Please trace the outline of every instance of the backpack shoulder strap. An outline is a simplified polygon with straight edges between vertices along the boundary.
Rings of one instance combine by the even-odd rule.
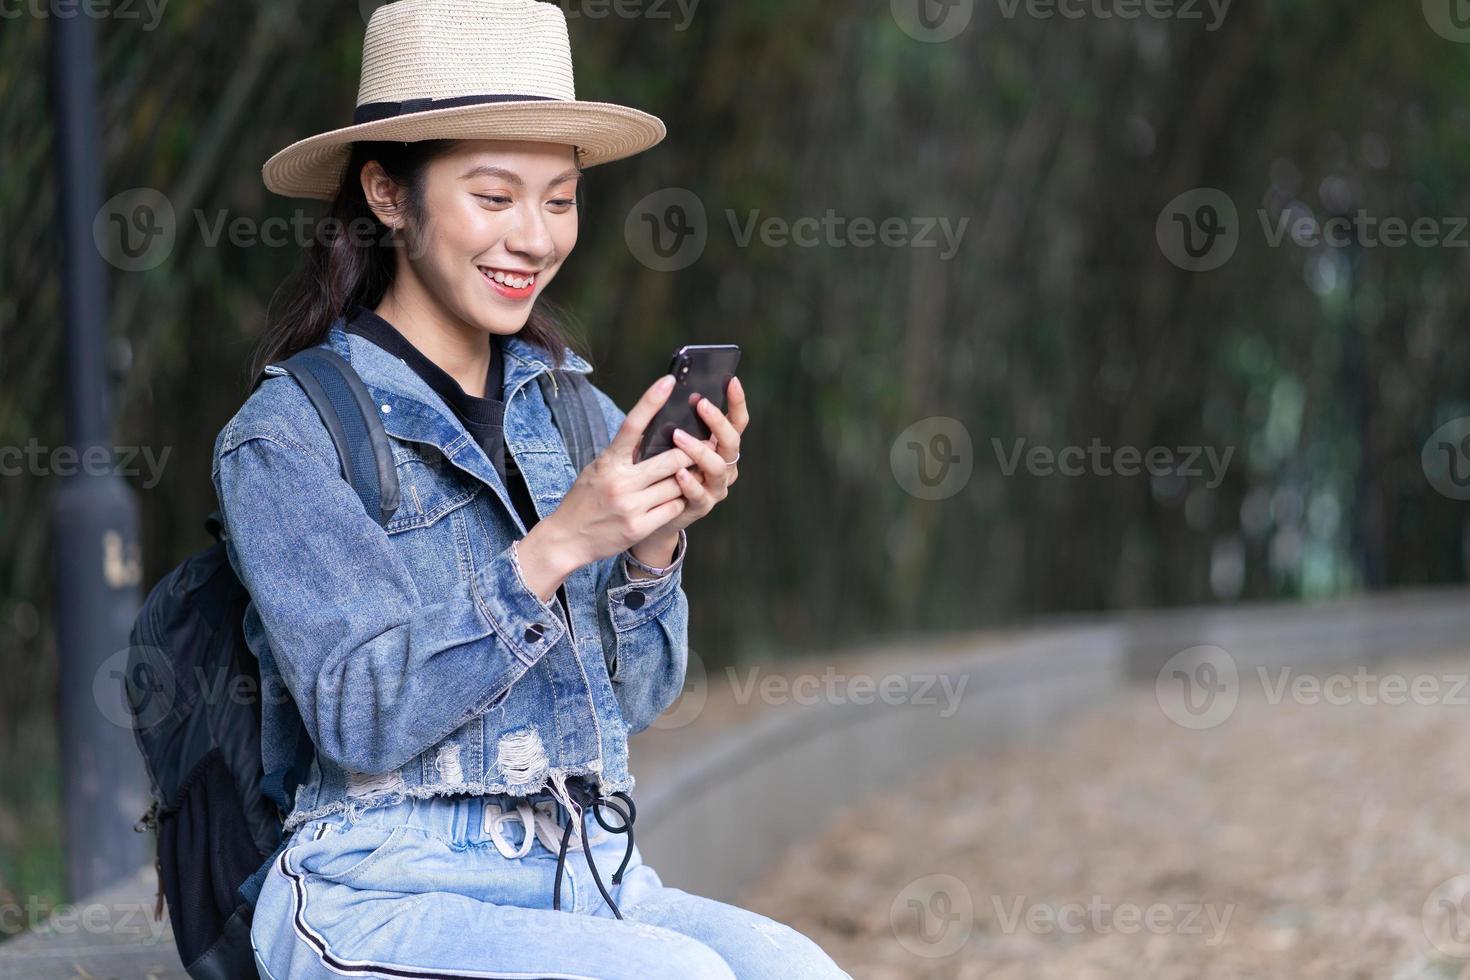
[[[591,384],[583,373],[571,371],[555,370],[538,376],[544,398],[551,410],[553,418],[561,434],[575,469],[579,474],[610,442],[606,419]]]
[[[361,498],[368,512],[381,526],[389,521],[400,505],[399,487],[390,444],[372,400],[361,378],[347,361],[330,348],[319,346],[305,349],[276,364],[294,378],[303,389],[321,417],[335,445],[344,476]]]

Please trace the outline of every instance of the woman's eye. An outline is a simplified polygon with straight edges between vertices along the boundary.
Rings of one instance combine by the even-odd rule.
[[[475,196],[483,200],[496,205],[506,205],[511,203],[511,199],[507,196],[501,195],[495,195],[477,194]]]
[[[575,199],[554,199],[549,202],[550,205],[563,209],[567,209],[575,206],[576,202]]]

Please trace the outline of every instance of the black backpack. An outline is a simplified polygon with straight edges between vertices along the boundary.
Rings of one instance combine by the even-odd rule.
[[[294,762],[284,770],[265,773],[261,753],[261,697],[289,697],[288,690],[261,692],[259,664],[243,638],[243,614],[250,597],[226,557],[223,516],[216,510],[205,523],[215,542],[182,562],[151,590],[133,626],[124,691],[149,776],[153,802],[134,829],[157,831],[155,866],[159,884],[155,920],[166,897],[179,959],[194,980],[257,979],[250,934],[254,905],[271,863],[284,847],[283,818],[314,757],[314,747],[297,715]],[[346,478],[381,525],[391,518],[399,503],[396,473],[387,437],[367,390],[349,363],[324,345],[302,351],[280,363],[308,395],[330,433]],[[537,378],[578,473],[608,444],[607,424],[588,380],[578,372],[554,371]]]

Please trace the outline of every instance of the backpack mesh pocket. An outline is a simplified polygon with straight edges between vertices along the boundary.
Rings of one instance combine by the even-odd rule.
[[[236,890],[239,883],[258,869],[263,859],[253,841],[237,793],[233,778],[219,748],[208,751],[181,784],[176,802],[158,812],[158,839],[163,888],[182,963],[191,965],[214,945],[241,903]]]

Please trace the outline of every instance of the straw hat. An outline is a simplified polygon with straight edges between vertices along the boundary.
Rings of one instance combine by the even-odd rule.
[[[401,0],[381,6],[371,16],[364,40],[360,84],[353,124],[299,141],[273,155],[261,170],[267,188],[282,195],[330,200],[335,195],[350,154],[350,144],[356,140],[509,139],[573,144],[579,165],[585,167],[626,157],[655,145],[665,136],[665,125],[655,116],[621,105],[576,100],[565,13],[554,3],[537,0]]]

